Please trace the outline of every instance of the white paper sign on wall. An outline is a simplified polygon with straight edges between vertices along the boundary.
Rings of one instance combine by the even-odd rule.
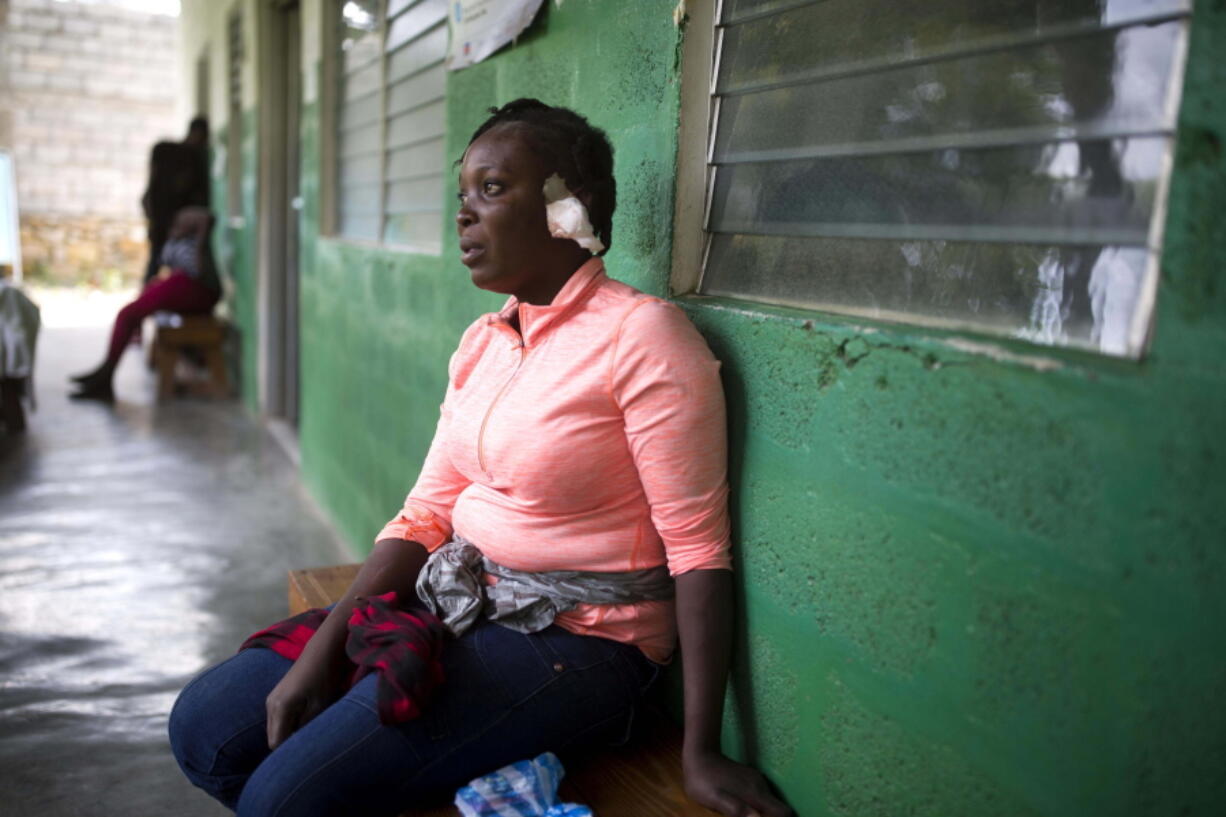
[[[451,33],[447,65],[450,70],[457,70],[480,62],[517,37],[533,21],[544,0],[453,0],[450,5],[449,22]]]

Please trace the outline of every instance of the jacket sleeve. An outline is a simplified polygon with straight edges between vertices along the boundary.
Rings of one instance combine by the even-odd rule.
[[[386,539],[402,539],[418,542],[432,552],[452,537],[452,511],[458,497],[471,482],[453,466],[448,451],[448,437],[451,397],[456,386],[457,375],[467,354],[471,354],[471,339],[477,327],[473,325],[465,334],[449,365],[449,382],[446,395],[440,409],[440,415],[435,434],[415,485],[406,498],[402,509],[380,531],[375,541]]]
[[[727,503],[727,440],[724,395],[719,376],[720,365],[688,318],[674,305],[651,298],[637,305],[623,321],[614,349],[611,392],[624,417],[627,441],[651,510],[652,521],[663,542],[670,572],[673,576],[699,569],[731,569],[730,530]]]

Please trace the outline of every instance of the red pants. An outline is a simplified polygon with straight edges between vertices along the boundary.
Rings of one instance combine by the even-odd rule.
[[[131,337],[137,332],[143,319],[155,312],[164,310],[185,314],[211,312],[218,299],[218,294],[187,274],[177,272],[164,279],[155,279],[141,292],[138,298],[121,309],[114,322],[107,358],[107,363],[113,366],[117,363]]]

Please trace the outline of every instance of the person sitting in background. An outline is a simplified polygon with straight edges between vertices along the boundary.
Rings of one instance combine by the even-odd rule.
[[[187,314],[210,313],[220,296],[220,282],[212,256],[209,238],[214,221],[212,214],[204,207],[187,207],[176,213],[168,238],[161,250],[159,270],[136,299],[121,309],[115,320],[106,357],[100,365],[90,372],[71,377],[81,388],[69,396],[74,399],[113,400],[113,376],[122,353],[144,319],[155,312],[164,310]]]

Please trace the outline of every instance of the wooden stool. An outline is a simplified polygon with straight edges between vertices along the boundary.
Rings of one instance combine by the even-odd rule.
[[[159,313],[155,317],[157,328],[151,348],[151,361],[157,373],[157,398],[162,400],[172,395],[175,383],[175,367],[185,347],[194,347],[202,352],[209,374],[208,391],[214,397],[225,397],[229,395],[229,383],[222,351],[226,328],[223,323],[211,315],[179,315],[175,313]]]
[[[638,721],[637,736],[630,744],[593,753],[568,768],[559,789],[561,800],[587,804],[598,817],[720,817],[716,813],[690,801],[684,791],[681,764],[682,731],[663,714],[641,710]],[[291,571],[288,577],[288,601],[291,615],[338,602],[356,576],[361,565],[352,564]],[[459,811],[452,804],[408,811],[400,817],[458,817]]]

